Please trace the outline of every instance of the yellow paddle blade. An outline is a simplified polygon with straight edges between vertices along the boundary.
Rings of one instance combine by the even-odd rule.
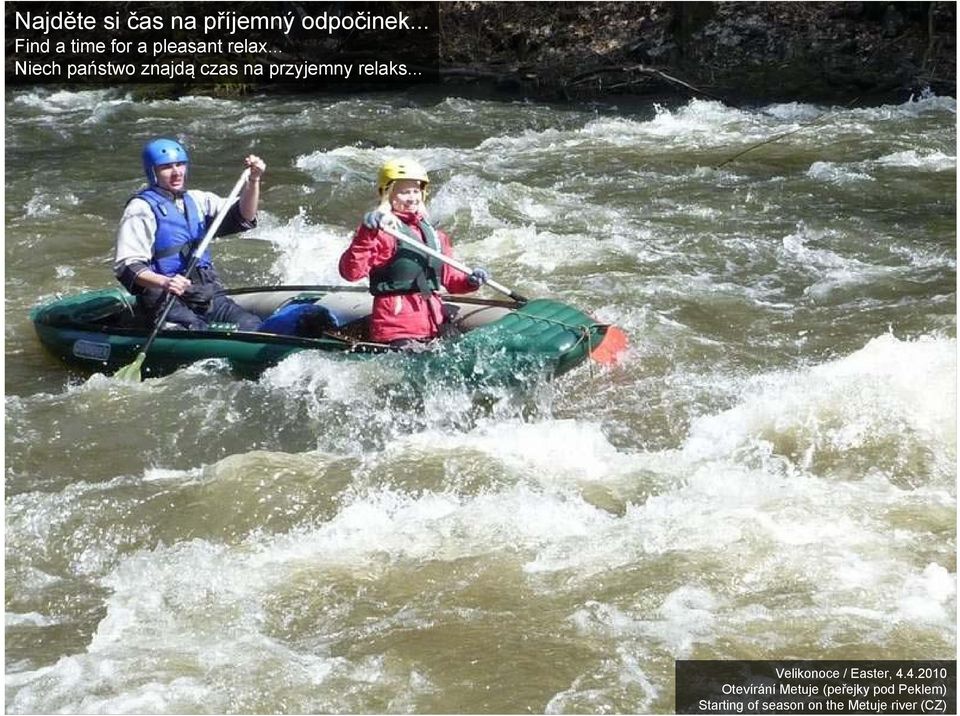
[[[132,363],[122,367],[115,372],[113,378],[128,382],[141,382],[141,367],[146,357],[146,352],[140,352],[136,357]]]

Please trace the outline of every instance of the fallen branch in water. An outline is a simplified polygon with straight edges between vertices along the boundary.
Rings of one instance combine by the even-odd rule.
[[[645,76],[658,78],[672,84],[681,86],[697,94],[720,101],[726,101],[721,98],[680,79],[666,73],[661,70],[641,64],[629,66],[609,66],[591,69],[574,76],[568,84],[569,87],[581,84],[601,75],[611,73],[638,73]],[[630,86],[639,82],[640,78],[624,81],[610,87],[611,89],[616,88]]]
[[[442,77],[461,77],[471,79],[491,79],[504,80],[518,77],[515,72],[501,72],[471,67],[441,67],[438,74]]]
[[[847,109],[859,99],[858,97],[840,108],[824,112],[808,122],[802,124],[796,128],[767,139],[750,146],[725,160],[719,164],[712,167],[716,170],[737,159],[747,153],[762,146],[769,144],[813,126],[834,115],[841,109]]]

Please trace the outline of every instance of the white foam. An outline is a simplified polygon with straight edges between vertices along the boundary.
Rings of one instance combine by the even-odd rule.
[[[500,464],[505,472],[544,485],[573,486],[583,483],[615,482],[636,468],[638,462],[630,455],[618,452],[610,443],[599,424],[568,419],[533,423],[502,421],[486,423],[467,434],[435,431],[427,431],[402,438],[389,445],[384,458],[388,460],[412,450],[421,453],[457,455],[467,451],[481,455]]]
[[[603,407],[596,418],[457,419],[471,401],[453,392],[419,395],[414,407],[393,405],[382,397],[406,378],[391,356],[353,362],[326,355],[296,354],[228,397],[268,397],[316,420],[318,433],[357,429],[335,460],[336,480],[316,480],[317,508],[271,532],[248,514],[245,526],[167,545],[167,531],[131,516],[129,529],[85,520],[86,530],[69,530],[89,504],[124,507],[132,486],[150,491],[197,490],[196,499],[218,501],[229,490],[281,483],[284,459],[296,460],[306,475],[324,455],[241,452],[205,469],[147,468],[142,475],[8,497],[8,545],[25,563],[62,565],[63,576],[36,575],[16,586],[34,605],[58,579],[100,580],[106,613],[90,644],[53,665],[7,676],[8,711],[170,712],[254,710],[266,703],[312,712],[361,710],[389,702],[389,711],[416,710],[418,693],[444,689],[415,667],[398,666],[391,653],[330,655],[330,643],[353,646],[387,633],[429,633],[435,614],[411,600],[366,618],[364,600],[423,569],[434,569],[436,593],[463,592],[463,573],[444,583],[443,566],[475,563],[522,583],[515,597],[543,597],[599,656],[547,703],[547,712],[647,710],[657,704],[658,669],[679,656],[755,649],[760,653],[848,648],[851,638],[893,653],[918,631],[948,650],[954,638],[956,587],[948,538],[955,522],[956,340],[936,334],[914,339],[883,334],[847,356],[748,378],[670,365],[666,381],[729,401],[721,411],[697,400],[675,416],[682,427],[655,442],[674,446],[646,452],[615,447],[610,426],[630,444],[645,444],[645,436],[628,435],[651,424],[648,388],[663,377],[638,358],[661,358],[675,335],[717,352],[724,342],[686,326],[684,316],[638,302],[715,294],[791,311],[777,283],[769,293],[685,260],[690,244],[641,223],[653,211],[647,204],[623,210],[590,205],[596,169],[586,165],[550,184],[560,158],[648,155],[650,149],[756,142],[820,116],[820,108],[792,103],[749,112],[696,101],[647,120],[573,117],[567,126],[497,135],[472,148],[422,148],[410,152],[445,179],[430,201],[437,220],[469,225],[456,250],[471,264],[495,256],[501,272],[522,271],[521,292],[552,291],[566,268],[586,277],[591,263],[613,258],[624,266],[582,280],[604,288],[590,310],[636,333],[637,359],[588,398],[600,381],[574,385],[557,416],[581,415],[585,402]],[[264,215],[257,234],[279,253],[269,272],[285,283],[341,283],[335,264],[354,226],[312,222],[305,208],[291,219]],[[770,251],[786,271],[810,278],[805,298],[828,299],[832,290],[887,276],[887,267],[850,257],[839,248],[843,234],[800,226]],[[17,450],[44,437],[19,416],[33,409],[50,412],[73,400],[88,414],[119,414],[117,402],[165,399],[202,384],[203,371],[174,380],[130,385],[97,378],[59,394],[6,398]],[[920,147],[870,160],[814,162],[805,179],[858,187],[891,170],[951,172],[956,158]],[[342,147],[297,158],[312,183],[371,187],[378,165],[394,150]],[[955,112],[954,100],[925,98],[905,106],[836,111],[835,137],[919,113]],[[728,219],[726,204],[667,196],[652,206],[659,214],[711,222]],[[751,181],[705,169],[682,169],[661,181]],[[43,628],[48,617],[32,605],[6,617],[21,629]],[[615,390],[635,402],[626,425],[602,401]],[[933,247],[912,266],[954,267],[952,252]],[[712,244],[754,256],[750,238],[706,235]],[[63,115],[92,97],[37,95]],[[224,115],[241,105],[194,97],[185,106]],[[202,425],[232,426],[246,416],[234,405]],[[641,189],[658,175],[632,168],[621,175]],[[36,194],[27,203],[42,217],[56,197]],[[602,242],[578,225],[577,208],[594,219]],[[149,112],[166,114],[179,104],[150,103]],[[314,591],[330,588],[331,600],[311,602]],[[55,546],[43,542],[52,532],[69,536]],[[369,111],[361,100],[350,100],[348,111]],[[638,262],[650,280],[636,287]],[[780,216],[774,200],[761,211]]]
[[[491,211],[491,204],[502,191],[500,187],[475,174],[460,171],[429,198],[430,216],[439,223],[447,223],[457,214],[462,212],[467,214],[472,222],[488,230],[507,226],[507,222],[494,216]]]
[[[725,607],[722,600],[707,589],[686,585],[668,592],[649,614],[639,615],[633,608],[626,611],[613,605],[594,601],[589,602],[571,616],[571,621],[581,633],[613,639],[626,645],[628,651],[634,651],[638,642],[655,643],[661,649],[677,658],[689,658],[696,644],[713,643],[717,630],[718,613]]]
[[[60,623],[59,619],[54,618],[35,612],[23,613],[5,612],[5,624],[7,628],[27,626],[38,627],[46,627]]]
[[[296,651],[261,632],[260,611],[251,600],[257,585],[245,585],[251,575],[228,569],[221,550],[197,543],[176,550],[134,557],[122,564],[107,582],[113,592],[107,601],[107,612],[85,653],[63,657],[54,665],[7,677],[8,708],[15,712],[149,713],[217,711],[225,713],[236,708],[238,699],[258,699],[277,682],[315,688],[338,676],[377,679],[363,659],[354,667],[345,659]]]
[[[428,149],[411,149],[386,146],[373,149],[350,146],[343,146],[328,150],[322,150],[299,156],[295,159],[294,166],[310,174],[317,180],[341,183],[361,181],[371,188],[371,199],[374,194],[376,177],[380,167],[387,159],[399,157],[410,157],[420,162],[429,173],[447,166],[461,154],[457,150],[441,147],[432,147]]]
[[[33,195],[24,206],[24,216],[32,218],[44,218],[56,216],[61,213],[61,206],[67,206],[71,207],[79,205],[79,199],[73,194],[69,192],[65,194],[50,194],[35,188]]]
[[[829,111],[821,107],[805,103],[795,102],[781,103],[774,104],[764,107],[761,111],[765,114],[775,118],[780,121],[792,123],[795,122],[802,123],[809,122],[823,116],[824,112]]]
[[[881,157],[874,162],[883,166],[906,167],[938,172],[945,171],[955,171],[957,166],[956,157],[947,155],[939,151],[926,151],[909,150],[901,152],[897,152]]]
[[[874,174],[879,168],[890,167],[916,169],[921,171],[942,172],[956,170],[956,157],[947,155],[937,150],[913,150],[913,149],[882,156],[876,159],[844,163],[827,161],[815,161],[807,171],[807,176],[814,180],[841,185],[876,181]]]
[[[131,102],[127,96],[118,97],[115,89],[104,89],[102,90],[84,90],[80,91],[60,90],[51,92],[47,90],[34,90],[22,93],[16,93],[13,99],[13,103],[34,109],[46,114],[59,114],[75,112],[95,112],[100,106]]]
[[[260,380],[266,386],[281,390],[298,400],[305,400],[319,411],[325,401],[335,401],[347,406],[374,404],[379,393],[387,385],[399,383],[403,375],[395,361],[390,360],[390,356],[368,360],[351,360],[347,358],[327,355],[317,352],[297,352],[265,371]]]
[[[942,565],[931,563],[926,566],[920,574],[912,574],[903,583],[899,605],[899,617],[908,622],[928,622],[936,624],[942,624],[951,620],[955,614],[956,582],[956,574],[950,574]]]
[[[833,292],[883,279],[898,274],[899,268],[882,265],[873,265],[852,257],[846,256],[828,247],[836,245],[837,229],[815,230],[808,228],[804,222],[800,222],[795,233],[788,235],[782,239],[782,253],[785,259],[795,264],[798,272],[816,277],[814,281],[804,289],[804,295],[819,300],[829,299]],[[818,248],[816,244],[822,244],[824,248]]]
[[[317,180],[341,183],[360,180],[373,188],[379,167],[375,153],[370,150],[353,147],[338,147],[331,150],[319,150],[295,158],[294,166],[310,174]]]
[[[296,285],[318,284],[329,285],[344,285],[348,284],[340,277],[338,265],[339,258],[351,240],[350,230],[337,226],[312,224],[302,206],[297,215],[286,222],[268,221],[258,228],[257,239],[271,242],[279,252],[270,270],[271,274],[279,277],[277,283]]]
[[[146,469],[142,478],[144,482],[166,482],[181,481],[194,478],[196,475],[196,470],[185,470],[153,467]]]
[[[818,450],[847,451],[886,439],[917,440],[930,446],[933,455],[942,455],[941,469],[946,468],[956,450],[956,396],[955,367],[956,345],[955,340],[929,337],[908,341],[889,334],[871,340],[864,348],[847,357],[806,370],[759,377],[753,381],[754,393],[738,406],[718,415],[695,420],[683,450],[690,457],[707,458],[733,454],[762,440],[782,440],[796,444],[801,466],[809,468]]]
[[[849,165],[840,164],[833,162],[818,161],[813,163],[807,171],[807,176],[813,179],[829,183],[844,184],[868,181],[877,181],[871,175],[855,169]]]

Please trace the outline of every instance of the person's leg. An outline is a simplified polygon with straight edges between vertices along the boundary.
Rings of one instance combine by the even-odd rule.
[[[211,322],[235,323],[240,331],[255,331],[260,327],[262,320],[259,316],[241,307],[231,299],[218,293],[213,299],[211,307],[206,316],[207,321]]]
[[[263,320],[257,315],[242,308],[231,299],[225,295],[226,289],[220,280],[216,271],[212,266],[201,266],[196,269],[195,275],[195,282],[199,283],[212,293],[212,300],[204,316],[208,323],[235,323],[240,331],[257,331]]]
[[[175,297],[172,305],[165,319],[165,323],[172,323],[191,330],[202,330],[207,328],[207,322],[195,313],[179,299]],[[166,293],[158,291],[148,291],[138,297],[138,303],[143,313],[146,317],[151,327],[155,326],[160,314],[164,308]]]

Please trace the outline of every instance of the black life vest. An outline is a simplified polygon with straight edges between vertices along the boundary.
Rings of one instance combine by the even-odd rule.
[[[426,295],[440,290],[443,262],[436,258],[428,256],[398,241],[396,251],[391,261],[370,271],[370,292],[374,295],[382,295],[419,292]],[[443,251],[436,231],[424,218],[418,222],[426,246],[438,252]],[[408,227],[400,222],[400,231],[416,241],[422,240]]]

